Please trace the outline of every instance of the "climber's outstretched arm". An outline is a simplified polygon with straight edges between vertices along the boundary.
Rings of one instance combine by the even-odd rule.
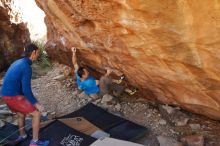
[[[75,73],[77,71],[79,67],[77,62],[76,53],[77,48],[73,47],[71,48],[72,52],[72,64],[73,62]]]

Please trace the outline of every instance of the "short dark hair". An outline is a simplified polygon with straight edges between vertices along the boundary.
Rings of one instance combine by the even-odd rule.
[[[84,74],[84,69],[86,68],[82,67],[79,67],[78,71],[77,69],[77,74],[81,79],[83,74]]]
[[[32,43],[25,46],[25,48],[24,53],[23,51],[22,57],[30,57],[33,51],[39,50],[38,49],[38,47],[34,44]]]

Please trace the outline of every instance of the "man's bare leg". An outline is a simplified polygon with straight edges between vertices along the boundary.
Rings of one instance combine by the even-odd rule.
[[[36,141],[39,139],[39,133],[40,123],[40,119],[41,113],[38,111],[36,110],[32,113],[31,114],[33,117],[32,121],[33,135],[33,140]]]
[[[25,119],[26,115],[21,113],[17,113],[18,117],[18,120],[19,132],[21,136],[25,136],[26,135],[25,130],[24,126],[25,128]]]

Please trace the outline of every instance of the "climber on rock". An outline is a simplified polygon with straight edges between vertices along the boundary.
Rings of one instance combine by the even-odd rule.
[[[113,95],[117,96],[121,94],[124,90],[125,91],[132,94],[136,92],[135,90],[135,92],[128,89],[125,89],[125,87],[121,85],[120,84],[124,78],[123,74],[121,74],[121,78],[118,80],[112,79],[110,76],[110,74],[115,70],[108,68],[107,67],[107,71],[105,75],[100,78],[100,80],[96,80],[93,76],[91,76],[88,70],[84,67],[79,67],[78,62],[77,64],[76,51],[77,49],[73,47],[71,48],[72,52],[72,62],[74,66],[76,77],[78,88],[84,91],[84,93],[88,95],[94,99],[96,99],[103,96],[103,95],[113,93]]]
[[[16,140],[13,142],[16,144],[23,141],[27,138],[27,136],[25,132],[25,118],[27,114],[29,114],[33,117],[32,122],[33,135],[32,139],[30,143],[30,146],[45,146],[50,142],[46,141],[40,141],[39,138],[39,132],[40,122],[41,112],[44,108],[43,107],[37,100],[34,96],[31,89],[31,84],[32,70],[31,65],[33,61],[37,60],[37,59],[39,55],[39,50],[37,46],[33,44],[28,44],[25,48],[22,58],[16,61],[10,66],[5,75],[3,80],[2,91],[3,100],[5,101],[10,110],[18,115],[18,123],[20,136],[18,136]]]

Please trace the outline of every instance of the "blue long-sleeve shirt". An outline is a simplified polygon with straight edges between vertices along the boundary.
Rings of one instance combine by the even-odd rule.
[[[29,58],[25,57],[16,61],[10,66],[3,79],[2,92],[2,96],[11,96],[24,95],[25,98],[33,105],[37,103],[37,101],[32,92],[31,87],[32,70],[31,66],[32,62]]]

